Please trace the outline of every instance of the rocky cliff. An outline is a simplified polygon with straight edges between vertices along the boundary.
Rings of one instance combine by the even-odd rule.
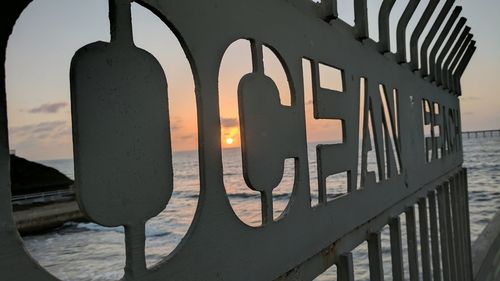
[[[74,182],[56,169],[34,162],[22,158],[15,155],[10,155],[11,181],[12,194],[16,195],[49,191],[69,188]]]

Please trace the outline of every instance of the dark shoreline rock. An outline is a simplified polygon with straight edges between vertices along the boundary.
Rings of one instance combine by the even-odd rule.
[[[21,235],[33,235],[51,231],[67,222],[79,222],[86,221],[85,216],[81,211],[74,197],[72,187],[74,182],[56,169],[10,154],[11,190],[13,196],[22,196],[13,206],[13,216],[18,230]],[[57,194],[53,195],[53,191],[65,193],[63,196]],[[29,196],[40,196],[40,200],[34,199]],[[21,199],[26,196],[26,199]]]
[[[69,188],[73,184],[72,180],[60,172],[56,169],[19,157],[15,155],[10,155],[11,190],[13,195],[20,195],[65,189]]]

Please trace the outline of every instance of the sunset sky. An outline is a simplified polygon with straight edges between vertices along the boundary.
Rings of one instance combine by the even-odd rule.
[[[109,41],[109,27],[106,0],[38,0],[30,4],[16,24],[8,45],[6,65],[6,75],[10,146],[19,155],[34,160],[72,158],[69,80],[69,68],[71,59],[75,51],[86,44],[96,41]],[[455,1],[464,7],[462,15],[468,18],[467,25],[471,26],[478,49],[463,78],[462,119],[463,130],[490,129],[500,129],[500,90],[496,84],[500,70],[500,35],[496,30],[500,25],[500,18],[496,15],[500,9],[500,2],[496,0],[470,1]],[[165,70],[169,88],[169,103],[173,149],[177,151],[197,149],[196,109],[192,74],[183,50],[172,32],[154,15],[143,7],[133,4],[134,38],[136,45],[152,53],[160,62]],[[239,136],[236,99],[236,90],[240,78],[251,70],[248,41],[240,40],[230,45],[222,62],[219,78],[219,88],[223,147],[239,147]],[[339,121],[313,121],[311,110],[310,76],[307,70],[308,64],[304,62],[305,95],[308,141],[334,141],[340,138]],[[280,98],[286,104],[291,99],[284,71],[273,52],[267,49],[264,53],[266,74],[275,81],[280,91]],[[352,0],[341,0],[339,4],[339,15],[348,22],[353,21]],[[391,16],[391,33],[395,30],[396,22],[409,0],[398,0]],[[374,19],[382,0],[368,0],[370,18]],[[428,0],[422,0],[411,22],[409,32],[414,27]],[[377,25],[370,28],[372,38],[377,39]],[[433,16],[433,20],[445,1],[442,0]],[[334,83],[330,87],[342,87]]]

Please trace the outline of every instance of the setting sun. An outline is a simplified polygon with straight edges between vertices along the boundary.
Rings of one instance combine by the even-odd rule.
[[[229,145],[233,143],[234,142],[233,138],[230,137],[226,139],[226,143]]]

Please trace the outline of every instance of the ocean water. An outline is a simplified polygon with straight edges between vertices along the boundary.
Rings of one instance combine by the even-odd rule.
[[[124,231],[122,227],[108,228],[91,223],[69,223],[50,233],[24,237],[26,249],[40,264],[57,277],[63,280],[81,281],[88,280],[117,280],[122,277],[125,258]],[[180,152],[174,154],[174,194],[167,207],[162,213],[148,222],[146,228],[146,255],[148,267],[158,263],[174,250],[186,233],[195,213],[199,189],[197,152]],[[464,166],[468,168],[471,237],[473,242],[500,208],[500,137],[480,137],[470,139],[464,138]],[[223,153],[224,181],[229,199],[237,215],[249,225],[260,225],[260,195],[245,186],[241,171],[241,156],[238,149],[226,149]],[[286,207],[292,187],[294,172],[292,159],[285,162],[285,171],[282,181],[273,194],[276,219]],[[369,280],[367,246],[364,242],[353,251],[354,259],[355,277],[357,281]],[[391,280],[389,228],[385,227],[382,232],[382,245],[385,276]],[[49,160],[41,162],[55,168],[74,179],[73,160]],[[345,178],[334,178],[329,196],[334,197],[345,192]],[[313,204],[317,202],[315,165],[315,159],[310,159],[311,184]],[[315,279],[319,281],[336,280],[336,270],[334,266]],[[403,251],[407,252],[405,227],[402,227]],[[310,146],[309,155],[314,155],[314,146]],[[404,226],[405,217],[401,214],[401,220]]]

